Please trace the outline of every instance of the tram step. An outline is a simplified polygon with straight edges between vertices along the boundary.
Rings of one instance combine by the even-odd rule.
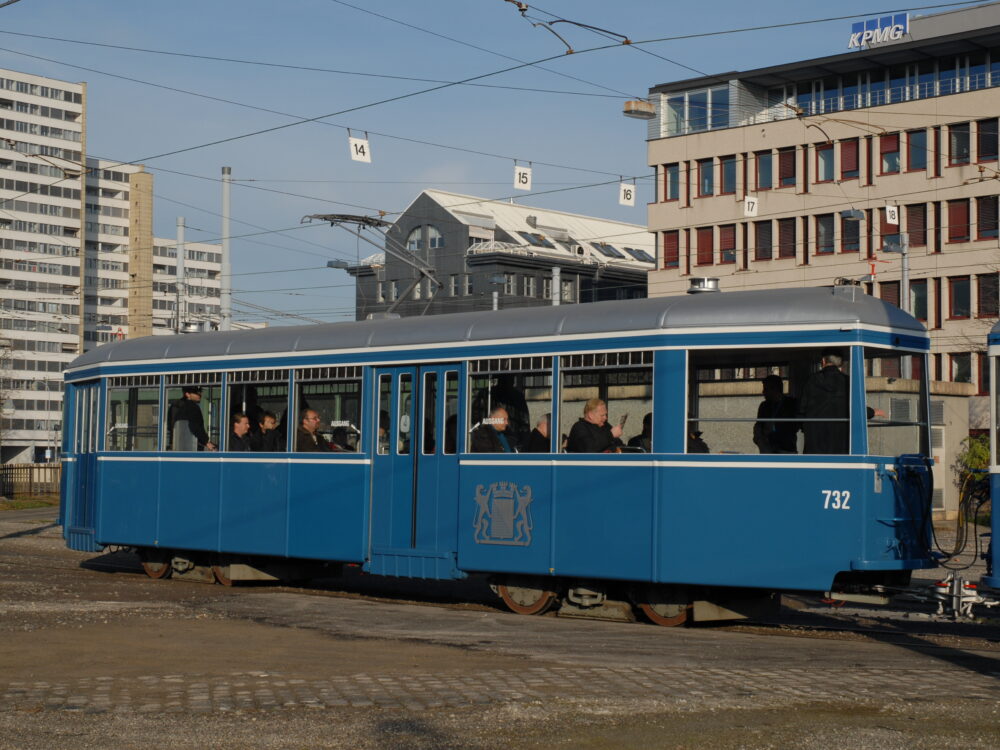
[[[632,605],[628,602],[605,599],[600,605],[588,607],[581,607],[564,598],[560,608],[557,612],[558,617],[564,617],[634,622],[636,619]]]

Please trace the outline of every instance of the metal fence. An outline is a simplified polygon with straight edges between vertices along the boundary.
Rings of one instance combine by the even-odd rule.
[[[17,464],[0,466],[0,496],[12,499],[21,496],[27,496],[51,494],[58,494],[60,490],[61,464],[56,463],[46,464]]]

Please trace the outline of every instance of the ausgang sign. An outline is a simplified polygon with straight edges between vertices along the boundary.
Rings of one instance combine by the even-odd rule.
[[[908,33],[908,14],[902,13],[872,19],[852,24],[852,31],[848,45],[849,49],[870,46],[900,39]]]

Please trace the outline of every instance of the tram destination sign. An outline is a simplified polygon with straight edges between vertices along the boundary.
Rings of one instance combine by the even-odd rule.
[[[856,49],[899,40],[909,33],[909,20],[907,12],[870,19],[852,24],[848,47],[848,49]]]

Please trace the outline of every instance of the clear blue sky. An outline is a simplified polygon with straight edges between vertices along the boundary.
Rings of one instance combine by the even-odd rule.
[[[760,67],[846,51],[850,19],[659,43],[641,47],[672,62],[628,46],[585,52],[614,41],[566,23],[553,26],[578,52],[569,56],[556,36],[522,18],[514,4],[500,0],[287,0],[173,0],[169,2],[93,0],[23,0],[0,10],[0,30],[86,42],[343,71],[306,71],[155,54],[0,33],[0,66],[88,84],[88,154],[144,164],[155,176],[155,233],[173,238],[177,215],[186,216],[189,240],[216,240],[220,235],[220,167],[230,165],[237,183],[232,190],[233,236],[269,229],[273,233],[232,240],[234,298],[322,320],[353,318],[353,280],[345,272],[325,269],[326,259],[364,257],[375,251],[341,230],[322,225],[283,232],[309,213],[399,213],[426,187],[495,198],[512,196],[513,158],[533,163],[534,191],[543,195],[518,194],[518,202],[642,224],[653,191],[649,179],[640,180],[635,208],[617,204],[617,178],[650,175],[645,159],[645,124],[620,115],[626,96],[642,96],[656,84],[707,74]],[[857,19],[914,6],[854,0],[836,2],[769,0],[688,3],[639,0],[545,0],[527,13],[536,20],[567,19],[606,29],[637,41],[856,14]],[[370,135],[373,164],[350,161],[345,128],[313,122],[162,158],[149,157],[292,122],[361,107],[325,121]],[[487,73],[551,56],[557,59],[482,79],[479,83],[502,88],[462,85],[368,107],[372,103],[417,92],[439,84],[383,76],[455,81]],[[222,102],[113,77],[107,73],[246,105]],[[504,156],[497,158],[408,141],[403,138]],[[237,319],[264,318],[238,311]]]

